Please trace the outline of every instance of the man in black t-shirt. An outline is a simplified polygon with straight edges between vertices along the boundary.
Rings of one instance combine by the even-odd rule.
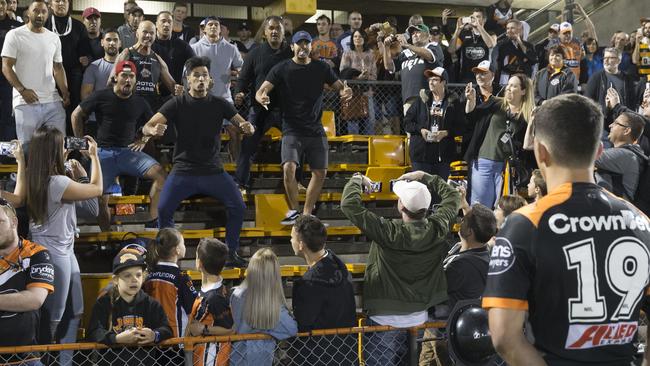
[[[143,128],[145,138],[164,135],[168,122],[172,125],[177,136],[174,151],[173,168],[163,188],[159,206],[159,228],[174,227],[173,214],[183,199],[198,194],[211,196],[222,202],[227,210],[226,237],[230,258],[228,265],[241,267],[246,265],[246,261],[239,257],[237,253],[245,206],[240,192],[232,177],[225,172],[219,157],[220,149],[220,136],[223,120],[228,119],[246,135],[254,133],[253,125],[242,118],[237,112],[233,105],[221,97],[217,97],[209,93],[213,81],[210,75],[210,59],[206,57],[192,57],[185,64],[186,75],[189,91],[168,100]]]
[[[328,166],[328,141],[321,121],[324,83],[341,92],[343,100],[351,98],[352,90],[340,81],[330,66],[324,62],[310,59],[312,37],[306,31],[300,31],[294,34],[291,45],[294,55],[292,59],[283,61],[272,68],[256,94],[256,101],[266,108],[272,102],[268,94],[276,88],[281,107],[283,136],[281,150],[285,189],[289,210],[282,221],[282,225],[292,225],[298,217],[298,183],[295,177],[296,168],[300,163],[302,154],[310,165],[312,176],[307,190],[303,214],[307,215],[311,214],[321,190]]]
[[[0,141],[10,141],[16,138],[16,127],[12,117],[12,87],[6,79],[3,73],[0,72]],[[6,0],[0,0],[0,50],[4,43],[5,34],[12,29],[22,26],[22,23],[12,19],[6,14],[7,8],[7,4]]]
[[[449,53],[453,53],[459,50],[459,59],[460,67],[458,80],[462,83],[472,82],[474,79],[474,74],[471,69],[477,66],[482,61],[490,59],[490,51],[496,44],[496,36],[493,36],[484,29],[485,17],[483,10],[479,9],[474,9],[470,17],[461,17],[457,19],[457,24],[455,32],[449,44]]]
[[[511,213],[500,230],[491,252],[487,283],[482,302],[483,307],[489,309],[490,331],[496,350],[509,365],[631,365],[637,351],[634,344],[639,326],[640,309],[648,310],[648,288],[650,269],[650,222],[644,214],[631,204],[615,196],[594,183],[594,159],[602,150],[600,139],[603,123],[603,116],[598,106],[587,98],[576,94],[566,94],[549,99],[537,110],[528,132],[532,139],[536,161],[547,184],[548,194],[534,203]],[[531,326],[526,338],[522,330],[526,318]],[[580,143],[576,143],[575,136],[580,136]],[[535,339],[532,345],[527,339]],[[646,363],[650,358],[646,351]]]
[[[157,54],[164,60],[168,67],[171,75],[176,83],[176,84],[183,85],[182,75],[185,62],[190,58],[196,55],[188,43],[180,38],[172,37],[172,24],[173,20],[171,12],[166,11],[162,11],[157,15],[156,24],[156,38],[151,48]],[[164,95],[169,95],[170,91],[161,93]]]
[[[136,130],[154,114],[144,98],[133,93],[137,74],[136,67],[131,61],[121,61],[116,64],[113,87],[96,91],[80,103],[73,113],[72,118],[72,123],[75,136],[82,137],[84,133],[84,123],[89,115],[95,113],[97,124],[97,131],[98,153],[104,179],[103,195],[100,199],[101,206],[98,217],[99,225],[102,231],[110,231],[110,212],[108,206],[108,189],[115,182],[115,178],[121,175],[133,176],[153,180],[150,195],[151,200],[150,207],[151,222],[146,225],[155,227],[158,218],[157,203],[165,180],[166,174],[161,165],[148,155],[141,151],[145,144],[142,140],[136,141]]]

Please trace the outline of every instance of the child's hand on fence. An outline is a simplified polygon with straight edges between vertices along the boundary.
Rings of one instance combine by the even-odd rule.
[[[142,329],[137,329],[136,333],[138,338],[138,344],[146,344],[153,343],[155,340],[155,332],[149,328],[140,328]]]
[[[138,343],[138,342],[140,338],[138,335],[138,331],[136,328],[132,328],[124,331],[116,335],[116,343],[123,344],[133,344]]]

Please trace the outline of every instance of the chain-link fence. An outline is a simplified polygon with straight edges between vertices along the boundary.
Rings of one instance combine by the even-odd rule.
[[[330,365],[388,366],[393,365],[418,365],[421,338],[425,328],[443,328],[445,323],[429,323],[418,327],[402,329],[383,326],[347,328],[314,331],[309,333],[301,333],[289,339],[277,340],[266,334],[249,334],[229,336],[191,337],[170,339],[154,346],[110,347],[95,343],[77,343],[73,344],[11,347],[0,347],[0,365],[17,364],[35,366],[45,365],[84,366],[118,365],[122,366],[139,365],[231,366],[252,365],[256,366],[275,365],[303,365],[307,366]]]

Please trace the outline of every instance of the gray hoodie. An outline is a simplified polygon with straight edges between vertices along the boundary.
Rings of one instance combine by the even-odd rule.
[[[239,70],[243,64],[243,60],[241,55],[236,46],[228,42],[223,37],[217,43],[212,43],[208,40],[207,36],[203,36],[199,41],[191,45],[193,50],[197,56],[203,56],[208,57],[211,61],[210,70],[210,74],[214,81],[214,85],[210,93],[215,96],[221,97],[233,104],[233,101],[230,90],[231,70]]]

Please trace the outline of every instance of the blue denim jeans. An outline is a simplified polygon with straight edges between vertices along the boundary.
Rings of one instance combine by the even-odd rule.
[[[409,361],[408,352],[408,329],[382,332],[364,333],[364,357],[366,366],[397,366],[408,365]],[[367,325],[372,326],[381,325],[368,318]]]
[[[478,202],[490,208],[494,208],[496,201],[501,194],[501,190],[503,185],[503,178],[502,174],[505,167],[505,162],[479,158],[472,163],[471,172],[471,190],[470,203]]]

